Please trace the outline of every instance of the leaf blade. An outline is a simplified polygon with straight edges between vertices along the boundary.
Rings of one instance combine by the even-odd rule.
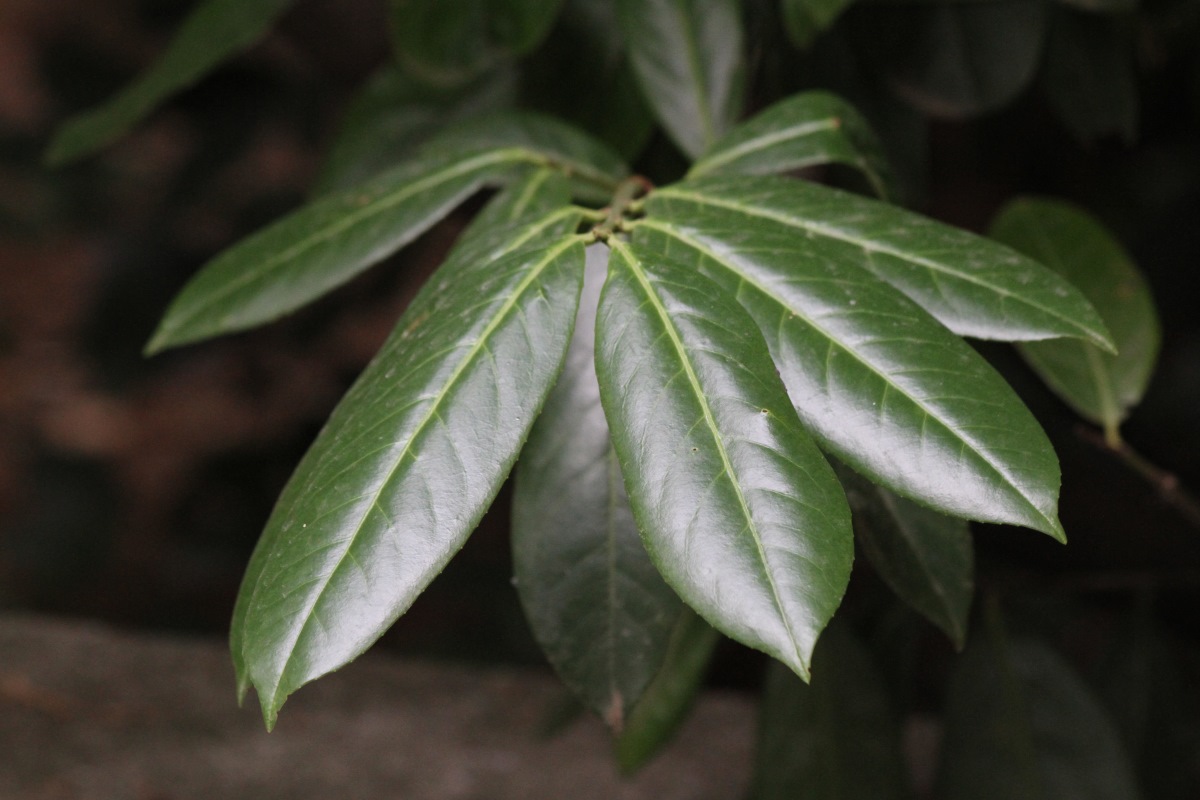
[[[657,569],[691,607],[726,635],[780,659],[799,675],[807,676],[811,647],[841,600],[852,559],[848,508],[832,471],[800,427],[752,322],[734,301],[697,274],[649,251],[613,240],[609,277],[601,298],[597,322],[597,367],[602,399],[634,512]]]
[[[58,129],[46,153],[46,160],[52,165],[62,165],[91,154],[118,139],[168,97],[196,82],[227,58],[252,45],[291,4],[294,0],[204,0],[190,13],[159,60],[130,85],[105,103],[70,119]]]
[[[335,411],[284,490],[246,573],[232,636],[241,687],[256,686],[269,728],[288,694],[314,678],[343,665],[367,648],[406,608],[460,546],[500,487],[561,365],[574,320],[582,274],[583,245],[571,231],[578,222],[553,212],[523,222],[491,258],[476,258],[482,247],[463,248],[467,256],[449,259],[401,319],[391,337]],[[536,249],[512,250],[535,241],[543,243]]]
[[[1005,381],[962,340],[952,335],[908,299],[855,264],[827,262],[807,249],[807,240],[791,233],[753,225],[742,217],[702,216],[664,207],[657,193],[646,206],[649,214],[636,228],[635,239],[675,258],[683,258],[738,298],[758,324],[803,423],[825,449],[860,473],[898,493],[949,514],[987,521],[1024,525],[1062,540],[1065,536],[1056,514],[1059,479],[1058,459],[1039,425]]]
[[[708,174],[739,174],[752,175],[780,173],[815,165],[833,163],[845,164],[862,172],[878,195],[883,198],[895,195],[895,184],[880,143],[864,118],[846,101],[828,92],[809,91],[778,102],[736,127],[718,141],[692,166],[687,175],[689,179]]]
[[[575,332],[563,371],[522,451],[513,494],[512,541],[516,588],[535,637],[564,683],[617,732],[662,666],[681,607],[679,599],[662,580],[646,552],[632,515],[600,402],[594,363],[596,306],[606,270],[599,244],[589,249],[589,262]]]
[[[645,97],[668,134],[686,155],[696,157],[729,128],[740,111],[741,97],[743,32],[737,0],[620,0],[617,4],[618,20],[629,47],[629,55]]]
[[[1068,280],[1078,283],[1112,333],[1119,353],[1110,355],[1085,342],[1037,342],[1019,345],[1020,353],[1059,397],[1085,418],[1102,426],[1115,439],[1120,424],[1144,395],[1154,368],[1161,337],[1159,322],[1149,288],[1124,248],[1091,215],[1067,203],[1044,198],[1025,197],[1013,201],[992,221],[991,236],[1040,260]]]
[[[821,242],[826,257],[865,266],[881,279],[897,287],[955,333],[976,338],[1021,341],[1063,337],[1082,338],[1110,350],[1113,344],[1099,316],[1078,290],[1039,263],[986,239],[886,204],[816,184],[773,177],[712,176],[661,188],[652,197],[704,208],[724,209],[756,220],[775,223]]]

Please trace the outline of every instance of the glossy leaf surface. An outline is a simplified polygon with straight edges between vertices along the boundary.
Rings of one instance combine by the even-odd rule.
[[[791,42],[797,47],[807,49],[819,35],[831,27],[839,15],[854,2],[851,0],[782,0],[780,8],[786,32]]]
[[[511,222],[502,215],[491,230],[479,231],[456,250],[404,313],[391,337],[336,409],[283,492],[250,563],[235,612],[231,641],[241,689],[255,685],[269,727],[287,696],[303,684],[341,666],[364,651],[400,615],[461,546],[497,493],[561,367],[574,321],[584,265],[583,243],[572,232],[580,219],[568,209]]]
[[[416,238],[488,182],[496,180],[519,163],[534,161],[532,153],[517,148],[423,160],[399,167],[368,183],[319,200],[295,212],[233,246],[204,266],[172,302],[147,348],[148,353],[267,323],[299,308],[345,282]]]
[[[974,553],[970,530],[966,520],[945,515],[916,504],[875,485],[846,468],[837,470],[852,509],[856,538],[878,574],[899,597],[946,633],[959,649],[964,645],[974,588]]]
[[[616,741],[616,758],[622,772],[629,775],[646,763],[669,742],[684,721],[702,687],[703,681],[720,636],[715,629],[689,609],[684,606],[672,632],[664,663],[634,708]]]
[[[646,552],[632,514],[602,408],[594,366],[596,306],[606,270],[607,249],[598,244],[588,250],[588,269],[574,335],[563,372],[533,429],[519,461],[513,498],[512,546],[517,589],[534,636],[565,684],[618,733],[632,708],[662,666],[672,630],[682,609],[678,597],[663,581]]]
[[[754,323],[736,301],[690,269],[643,247],[613,240],[608,280],[602,293],[597,322],[597,369],[603,403],[637,522],[658,569],[682,598],[714,627],[741,642],[776,657],[806,678],[813,644],[839,603],[851,570],[852,536],[845,498],[832,471],[800,425]]]
[[[117,140],[169,96],[195,83],[222,62],[256,42],[294,0],[202,0],[186,19],[159,60],[133,83],[102,105],[69,120],[57,133],[47,152],[47,160],[53,164],[62,164],[85,156]]]
[[[654,194],[654,201],[670,202],[674,219],[719,214],[753,230],[782,227],[811,243],[805,247],[816,258],[835,264],[862,266],[901,290],[951,330],[963,336],[1013,341],[1066,337],[1088,339],[1106,348],[1111,346],[1106,329],[1095,310],[1075,287],[1037,262],[997,243],[890,205],[812,183],[775,177],[711,176],[665,187]]]
[[[906,781],[900,747],[900,730],[869,652],[847,631],[836,624],[830,627],[816,651],[811,685],[806,685],[775,665],[769,670],[762,703],[753,800],[791,800],[802,797],[808,800],[903,800]]]
[[[666,132],[686,155],[696,157],[726,132],[740,113],[742,96],[743,38],[740,5],[736,0],[617,0],[619,22],[629,47],[629,55],[646,99]]]
[[[1139,794],[1127,756],[1112,722],[1070,666],[1049,648],[1034,641],[1018,641],[1003,647],[994,642],[973,644],[960,659],[951,682],[946,711],[946,728],[935,796],[940,800],[1008,800],[1015,797],[1031,800],[1138,800]]]
[[[718,141],[697,161],[688,174],[691,179],[708,174],[762,174],[779,173],[819,164],[838,163],[853,167],[863,173],[877,194],[885,198],[896,193],[881,145],[864,118],[842,98],[826,92],[810,91],[782,100],[732,130]]]
[[[609,147],[574,127],[549,116],[535,113],[508,111],[472,119],[448,128],[424,147],[421,154],[426,158],[439,158],[451,155],[460,156],[486,150],[517,149],[536,154],[559,168],[571,177],[576,195],[607,203],[619,181],[628,174],[628,167]]]
[[[372,77],[350,104],[323,165],[315,193],[324,194],[353,186],[413,158],[420,146],[447,126],[510,106],[517,96],[515,70],[497,69],[476,81],[452,88],[431,87],[414,79],[395,66],[389,65]]]
[[[1119,349],[1116,355],[1105,353],[1089,343],[1070,340],[1029,343],[1019,347],[1023,356],[1055,392],[1082,416],[1104,427],[1113,438],[1120,423],[1143,396],[1155,365],[1160,341],[1160,329],[1154,303],[1146,283],[1120,244],[1094,218],[1070,204],[1049,199],[1021,198],[1004,208],[992,225],[991,236],[1043,262],[1080,287],[1106,323]]]
[[[794,230],[723,209],[674,202],[674,189],[663,189],[647,202],[648,215],[636,229],[635,240],[692,264],[738,298],[758,324],[799,415],[824,448],[863,475],[899,493],[947,513],[981,520],[1021,524],[1062,539],[1063,533],[1056,515],[1059,475],[1056,456],[1039,425],[1005,381],[962,340],[949,332],[904,296],[855,263],[829,259],[821,241],[803,236]]]
[[[876,60],[880,75],[906,100],[927,114],[951,118],[965,118],[995,110],[1014,100],[1033,78],[1041,56],[1047,27],[1047,4],[1038,0],[999,0],[995,2],[960,2],[877,4],[855,17],[860,50]]]

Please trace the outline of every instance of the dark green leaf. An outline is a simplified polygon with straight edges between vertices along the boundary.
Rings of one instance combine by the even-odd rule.
[[[625,44],[616,20],[616,12],[612,0],[567,0],[556,26],[542,48],[526,63],[521,75],[522,102],[529,107],[548,112],[572,123],[608,144],[626,159],[633,159],[642,151],[654,129],[654,118],[645,103],[625,51]]]
[[[766,220],[708,204],[676,203],[677,190],[665,189],[653,194],[646,206],[649,216],[639,223],[634,239],[693,264],[738,297],[759,325],[801,417],[823,446],[857,471],[899,493],[954,516],[1024,525],[1063,539],[1056,512],[1060,473],[1054,452],[1038,424],[1004,380],[963,341],[946,330],[911,301],[855,263],[831,258],[823,241]]]
[[[630,508],[602,408],[594,367],[596,306],[605,273],[606,250],[598,244],[589,250],[589,263],[575,331],[564,369],[522,451],[513,498],[512,544],[517,589],[535,637],[565,684],[619,733],[631,709],[662,666],[671,633],[682,608],[678,598],[660,577],[643,546]]]
[[[619,22],[628,44],[631,61],[643,89],[644,96],[668,134],[685,154],[694,157],[703,152],[727,130],[740,113],[742,94],[743,33],[738,0],[617,0]]]
[[[852,533],[845,499],[831,469],[801,427],[753,321],[739,305],[701,275],[650,250],[613,240],[608,280],[601,298],[597,324],[597,368],[603,404],[635,515],[657,568],[687,603],[716,628],[739,641],[778,658],[806,678],[812,646],[839,603],[848,580],[852,555]]]
[[[378,72],[351,103],[324,164],[315,190],[319,195],[350,187],[412,158],[418,146],[448,125],[458,124],[467,119],[512,105],[516,96],[516,75],[514,70],[497,69],[478,80],[452,89],[432,88],[413,79],[393,65]]]
[[[527,112],[500,112],[495,114],[465,121],[449,128],[426,145],[421,152],[426,159],[474,153],[481,151],[514,148],[535,154],[559,167],[572,178],[576,195],[601,202],[607,202],[621,179],[628,175],[628,168],[610,148],[577,128],[545,115]]]
[[[898,596],[945,632],[959,649],[965,642],[968,620],[974,589],[974,554],[969,526],[965,520],[944,515],[906,500],[843,468],[838,473],[851,506],[857,540],[881,577]]]
[[[781,11],[785,28],[789,38],[794,45],[803,49],[808,48],[819,35],[831,27],[839,15],[852,4],[853,0],[781,0]]]
[[[1047,14],[1044,0],[998,0],[994,2],[956,2],[877,4],[854,17],[862,51],[876,60],[880,73],[903,98],[930,115],[954,118],[970,117],[994,110],[1013,100],[1032,80],[1042,52]]]
[[[760,174],[781,173],[818,164],[839,163],[859,169],[882,198],[895,194],[892,177],[880,144],[865,120],[853,107],[837,96],[826,92],[810,91],[781,101],[734,128],[698,160],[687,175],[691,179],[707,174]]]
[[[755,776],[754,800],[899,800],[906,797],[906,779],[900,747],[900,729],[869,653],[850,633],[834,623],[824,635],[815,653],[812,684],[807,686],[779,667],[769,670],[763,698]]]
[[[192,11],[160,59],[136,81],[106,103],[72,119],[59,129],[47,152],[47,160],[52,164],[63,164],[94,152],[118,139],[169,96],[199,80],[220,63],[257,41],[290,4],[293,0],[204,0]]]
[[[960,659],[952,679],[947,702],[945,731],[935,797],[944,800],[1134,800],[1139,796],[1128,760],[1111,721],[1070,666],[1050,649],[1034,641],[1021,641],[1005,647],[998,641],[980,642],[970,646]]]
[[[1111,350],[1112,344],[1099,316],[1075,287],[1039,263],[997,243],[884,203],[807,182],[773,177],[712,176],[658,189],[653,198],[661,203],[670,200],[673,218],[685,222],[691,215],[736,214],[740,225],[788,228],[794,237],[809,240],[813,258],[865,267],[906,294],[956,334],[978,338],[1017,341],[1065,337],[1084,338]]]
[[[397,168],[364,185],[316,201],[237,244],[208,263],[175,298],[146,349],[148,353],[256,326],[287,314],[340,285],[414,239],[488,182],[495,180],[518,164],[536,161],[535,155],[518,148],[422,160]]]
[[[525,55],[538,46],[547,35],[555,21],[563,4],[563,0],[490,0],[492,15],[491,26],[495,36],[515,55]]]
[[[1119,352],[1113,356],[1088,343],[1070,340],[1022,344],[1021,353],[1051,388],[1082,416],[1104,427],[1110,439],[1116,442],[1118,426],[1143,396],[1155,365],[1160,339],[1159,323],[1149,288],[1125,251],[1106,229],[1082,210],[1064,202],[1047,199],[1021,198],[1004,208],[992,225],[991,236],[1039,260],[1080,287],[1112,333]]]
[[[673,736],[685,719],[700,689],[715,647],[719,640],[719,634],[701,618],[684,606],[672,632],[665,660],[661,669],[650,684],[629,717],[616,742],[616,757],[622,773],[630,774],[649,761]]]
[[[1054,109],[1075,136],[1085,143],[1106,135],[1118,135],[1131,144],[1136,134],[1138,108],[1134,43],[1123,20],[1064,10],[1056,14],[1051,27],[1041,79],[1042,86]]]
[[[506,213],[492,214],[489,230],[479,231],[455,251],[410,306],[381,350],[337,408],[283,492],[247,570],[235,612],[231,643],[241,691],[255,685],[269,727],[290,692],[358,656],[400,615],[461,546],[498,491],[560,369],[574,322],[583,273],[584,247],[579,237],[566,234],[578,225],[578,214],[565,209],[509,222]]]

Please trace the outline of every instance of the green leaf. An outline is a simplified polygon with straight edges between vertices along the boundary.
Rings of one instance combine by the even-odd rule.
[[[848,580],[852,556],[852,533],[845,499],[832,471],[800,425],[754,323],[734,300],[697,273],[635,243],[631,246],[614,239],[608,279],[601,297],[597,323],[597,366],[601,397],[638,525],[659,571],[690,606],[724,634],[780,659],[799,675],[807,677],[812,646],[839,603]]]
[[[486,71],[512,58],[530,52],[542,41],[557,15],[563,0],[456,0],[450,4],[443,0],[391,0],[391,21],[392,39],[397,58],[407,71],[427,83],[450,86],[476,79]]]
[[[946,709],[946,725],[935,795],[940,800],[1085,800],[1136,800],[1139,796],[1131,767],[1112,722],[1068,664],[1046,646],[1032,641],[1017,641],[1006,647],[998,641],[974,643],[960,658],[951,682]]]
[[[93,153],[121,137],[169,96],[195,83],[223,61],[256,42],[292,2],[292,0],[205,0],[191,12],[161,58],[132,84],[106,103],[71,119],[59,129],[47,151],[46,160],[53,165],[61,165]]]
[[[1060,539],[1064,536],[1056,511],[1060,475],[1054,451],[1036,421],[1003,379],[973,350],[900,293],[854,262],[833,257],[822,239],[810,239],[789,226],[737,212],[737,200],[723,206],[677,201],[687,190],[670,188],[657,191],[646,204],[647,216],[637,226],[634,239],[696,267],[738,298],[760,327],[801,419],[826,450],[874,482],[943,512],[980,520],[1025,525]]]
[[[780,101],[734,129],[716,143],[695,164],[688,173],[689,179],[708,174],[742,174],[751,175],[780,173],[820,164],[838,163],[850,166],[862,172],[876,193],[885,198],[895,194],[894,182],[880,143],[864,118],[851,106],[839,97],[826,92],[810,91]]]
[[[626,54],[625,43],[616,21],[616,11],[611,0],[567,0],[556,26],[542,47],[524,65],[521,75],[521,97],[523,105],[550,113],[572,123],[613,147],[624,158],[632,160],[640,154],[654,130],[655,120],[646,105]]]
[[[991,236],[1037,259],[1080,287],[1101,316],[1114,338],[1119,354],[1105,353],[1089,343],[1070,340],[1022,344],[1020,352],[1048,385],[1079,414],[1103,427],[1111,441],[1117,441],[1119,424],[1142,398],[1154,368],[1160,341],[1160,329],[1154,303],[1144,280],[1123,248],[1102,225],[1082,210],[1064,202],[1037,198],[1021,198],[1007,205],[992,224]]]
[[[727,131],[742,109],[743,33],[738,0],[617,0],[619,24],[628,43],[630,58],[646,99],[667,133],[686,155],[696,157]]]
[[[350,187],[414,157],[416,148],[447,126],[513,105],[516,95],[516,73],[512,70],[498,69],[476,81],[452,89],[432,88],[410,77],[394,66],[388,66],[378,72],[351,102],[319,176],[315,193],[324,194]]]
[[[1041,85],[1053,108],[1070,131],[1084,143],[1114,133],[1131,145],[1136,135],[1138,109],[1135,46],[1125,20],[1081,12],[1063,10],[1056,13],[1051,27],[1041,79]]]
[[[589,249],[589,262],[575,331],[564,369],[522,452],[513,497],[512,544],[517,590],[536,639],[565,684],[619,733],[632,708],[661,667],[682,603],[658,574],[643,545],[631,511],[602,408],[594,366],[596,305],[605,273],[606,250],[598,244]]]
[[[1109,350],[1113,345],[1098,314],[1074,286],[1037,262],[995,242],[887,204],[808,182],[775,177],[711,176],[658,189],[648,207],[659,208],[669,200],[674,218],[685,221],[690,215],[735,214],[743,226],[787,228],[795,238],[809,240],[814,258],[864,267],[902,291],[955,333],[976,338],[1019,341],[1064,337],[1087,339]]]
[[[781,11],[785,30],[792,44],[802,49],[807,49],[821,33],[829,29],[840,15],[852,4],[854,0],[781,0]]]
[[[974,554],[969,526],[965,520],[944,515],[906,500],[844,468],[837,471],[851,506],[857,540],[880,576],[900,598],[940,628],[960,650],[965,643],[969,613],[974,591]]]
[[[507,111],[464,121],[448,128],[422,148],[422,157],[427,159],[470,154],[485,150],[520,149],[553,163],[572,178],[575,196],[606,203],[621,180],[628,175],[628,167],[609,147],[575,127],[549,116],[535,113]]]
[[[720,638],[716,630],[685,606],[681,611],[671,635],[664,663],[633,710],[617,739],[615,748],[618,765],[623,774],[630,775],[646,763],[670,741],[687,716],[700,690],[714,650]]]
[[[532,162],[537,157],[525,150],[512,148],[423,160],[397,168],[364,185],[319,200],[274,223],[222,253],[202,268],[175,298],[145,350],[150,353],[269,322],[299,308],[345,282],[416,238],[474,193],[518,164]]]
[[[384,346],[338,406],[284,490],[249,565],[235,613],[230,639],[241,691],[254,684],[269,728],[290,692],[357,657],[401,615],[464,542],[501,486],[562,365],[575,317],[583,273],[584,247],[574,230],[580,215],[565,209],[509,222],[506,214],[492,214],[490,226],[456,249],[415,299]]]
[[[1047,4],[1041,0],[997,0],[993,2],[956,2],[877,4],[854,17],[859,48],[876,62],[879,73],[900,96],[929,115],[951,118],[966,118],[995,110],[1014,100],[1033,78],[1041,56],[1047,25]]]
[[[850,633],[835,623],[828,629],[815,653],[812,684],[807,686],[777,666],[769,670],[763,697],[755,775],[754,800],[791,800],[802,797],[806,800],[900,800],[906,797],[906,779],[900,745],[900,728],[869,652]]]

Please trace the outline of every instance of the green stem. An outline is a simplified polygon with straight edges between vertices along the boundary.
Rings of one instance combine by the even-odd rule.
[[[610,205],[607,209],[605,217],[593,230],[595,237],[600,240],[606,240],[617,232],[622,230],[625,222],[625,217],[642,196],[654,187],[645,177],[635,175],[624,180],[617,187]]]

